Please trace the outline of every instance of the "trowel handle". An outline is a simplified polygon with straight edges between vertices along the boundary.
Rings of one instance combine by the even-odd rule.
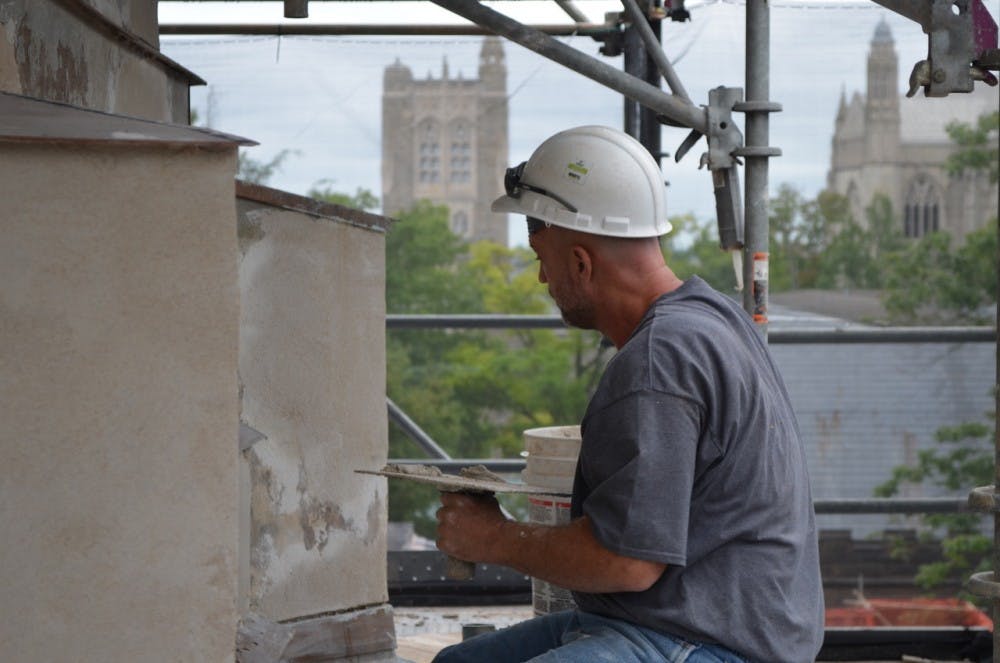
[[[475,563],[458,559],[449,555],[446,560],[445,569],[445,575],[448,579],[455,580],[468,580],[473,578],[475,574]],[[440,488],[441,492],[455,492],[464,493],[472,495],[492,494],[478,491],[451,490],[444,488]]]

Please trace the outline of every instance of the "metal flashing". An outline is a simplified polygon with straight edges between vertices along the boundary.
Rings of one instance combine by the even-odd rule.
[[[324,218],[378,232],[386,232],[394,219],[334,203],[326,202],[261,185],[239,180],[236,180],[236,197],[270,206]]]
[[[234,150],[240,145],[249,146],[258,144],[249,139],[204,128],[181,125],[136,118],[83,108],[60,102],[49,101],[0,91],[0,143],[108,145],[130,145],[192,147],[217,151]]]

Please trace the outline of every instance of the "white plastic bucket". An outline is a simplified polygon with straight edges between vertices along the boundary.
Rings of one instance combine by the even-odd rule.
[[[527,453],[526,468],[521,475],[526,484],[567,492],[571,492],[581,440],[580,426],[557,426],[529,429],[524,432],[525,448]]]
[[[525,448],[527,452],[526,467],[522,475],[526,484],[567,492],[571,492],[581,440],[580,426],[558,426],[530,429],[524,432]],[[571,506],[569,497],[554,497],[550,495],[530,495],[529,500],[529,520],[533,523],[548,525],[569,524]],[[547,582],[532,578],[533,612],[539,615],[575,608],[571,592]]]

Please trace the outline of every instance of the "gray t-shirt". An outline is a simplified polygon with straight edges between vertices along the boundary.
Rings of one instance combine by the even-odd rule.
[[[572,517],[589,516],[597,539],[608,549],[624,556],[667,563],[665,574],[647,591],[574,595],[580,609],[636,623],[686,639],[722,645],[753,660],[769,663],[803,663],[814,660],[823,638],[823,599],[811,492],[798,426],[783,382],[752,320],[735,304],[695,276],[655,302],[626,343],[611,360],[582,421],[582,444],[572,503]]]

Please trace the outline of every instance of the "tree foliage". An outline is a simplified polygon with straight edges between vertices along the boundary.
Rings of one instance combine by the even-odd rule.
[[[994,472],[994,436],[992,427],[976,422],[969,422],[957,426],[940,428],[936,434],[937,447],[921,451],[914,465],[896,466],[891,478],[876,488],[875,496],[890,497],[903,493],[908,485],[932,485],[952,492],[966,492],[972,487],[992,484]],[[975,514],[930,514],[922,517],[923,537],[941,541],[941,560],[921,566],[915,579],[918,585],[930,591],[950,581],[967,578],[970,574],[991,568],[992,539],[982,533],[982,517]]]
[[[452,456],[463,458],[516,457],[523,447],[522,433],[527,428],[578,423],[608,354],[596,333],[571,330],[433,330],[391,330],[387,338],[389,396]],[[533,253],[523,248],[510,249],[490,242],[467,243],[449,231],[447,209],[422,200],[401,214],[386,239],[387,310],[391,313],[503,313],[536,314],[553,312],[545,287],[538,283]],[[390,485],[390,519],[412,520],[421,534],[433,536],[436,494],[398,482]],[[395,426],[390,430],[390,457],[422,457],[426,455]]]
[[[246,150],[240,149],[238,154],[236,178],[254,184],[264,185],[268,184],[273,176],[279,171],[286,160],[291,156],[299,154],[296,150],[284,149],[280,151],[267,161],[258,160],[251,157]]]
[[[342,193],[333,189],[331,180],[323,179],[313,184],[306,196],[320,200],[366,211],[373,211],[379,208],[379,199],[368,189],[358,187],[353,195]]]
[[[671,234],[662,240],[664,255],[668,265],[680,278],[685,279],[693,275],[698,275],[717,289],[725,293],[733,293],[737,283],[731,254],[720,249],[715,222],[700,223],[691,213],[669,219],[674,228]],[[684,246],[678,246],[680,237],[692,237],[691,243]]]
[[[947,125],[946,130],[951,140],[959,148],[947,159],[946,168],[951,175],[962,175],[966,170],[987,172],[990,182],[998,183],[998,165],[1000,165],[1000,151],[998,151],[998,133],[1000,133],[1000,112],[995,111],[980,116],[974,125],[960,122],[952,122]]]
[[[950,236],[944,233],[932,233],[887,256],[884,303],[892,321],[902,324],[987,324],[994,314],[989,307],[996,302],[996,272],[997,234],[995,226],[990,225],[969,234],[961,246],[953,248]]]

